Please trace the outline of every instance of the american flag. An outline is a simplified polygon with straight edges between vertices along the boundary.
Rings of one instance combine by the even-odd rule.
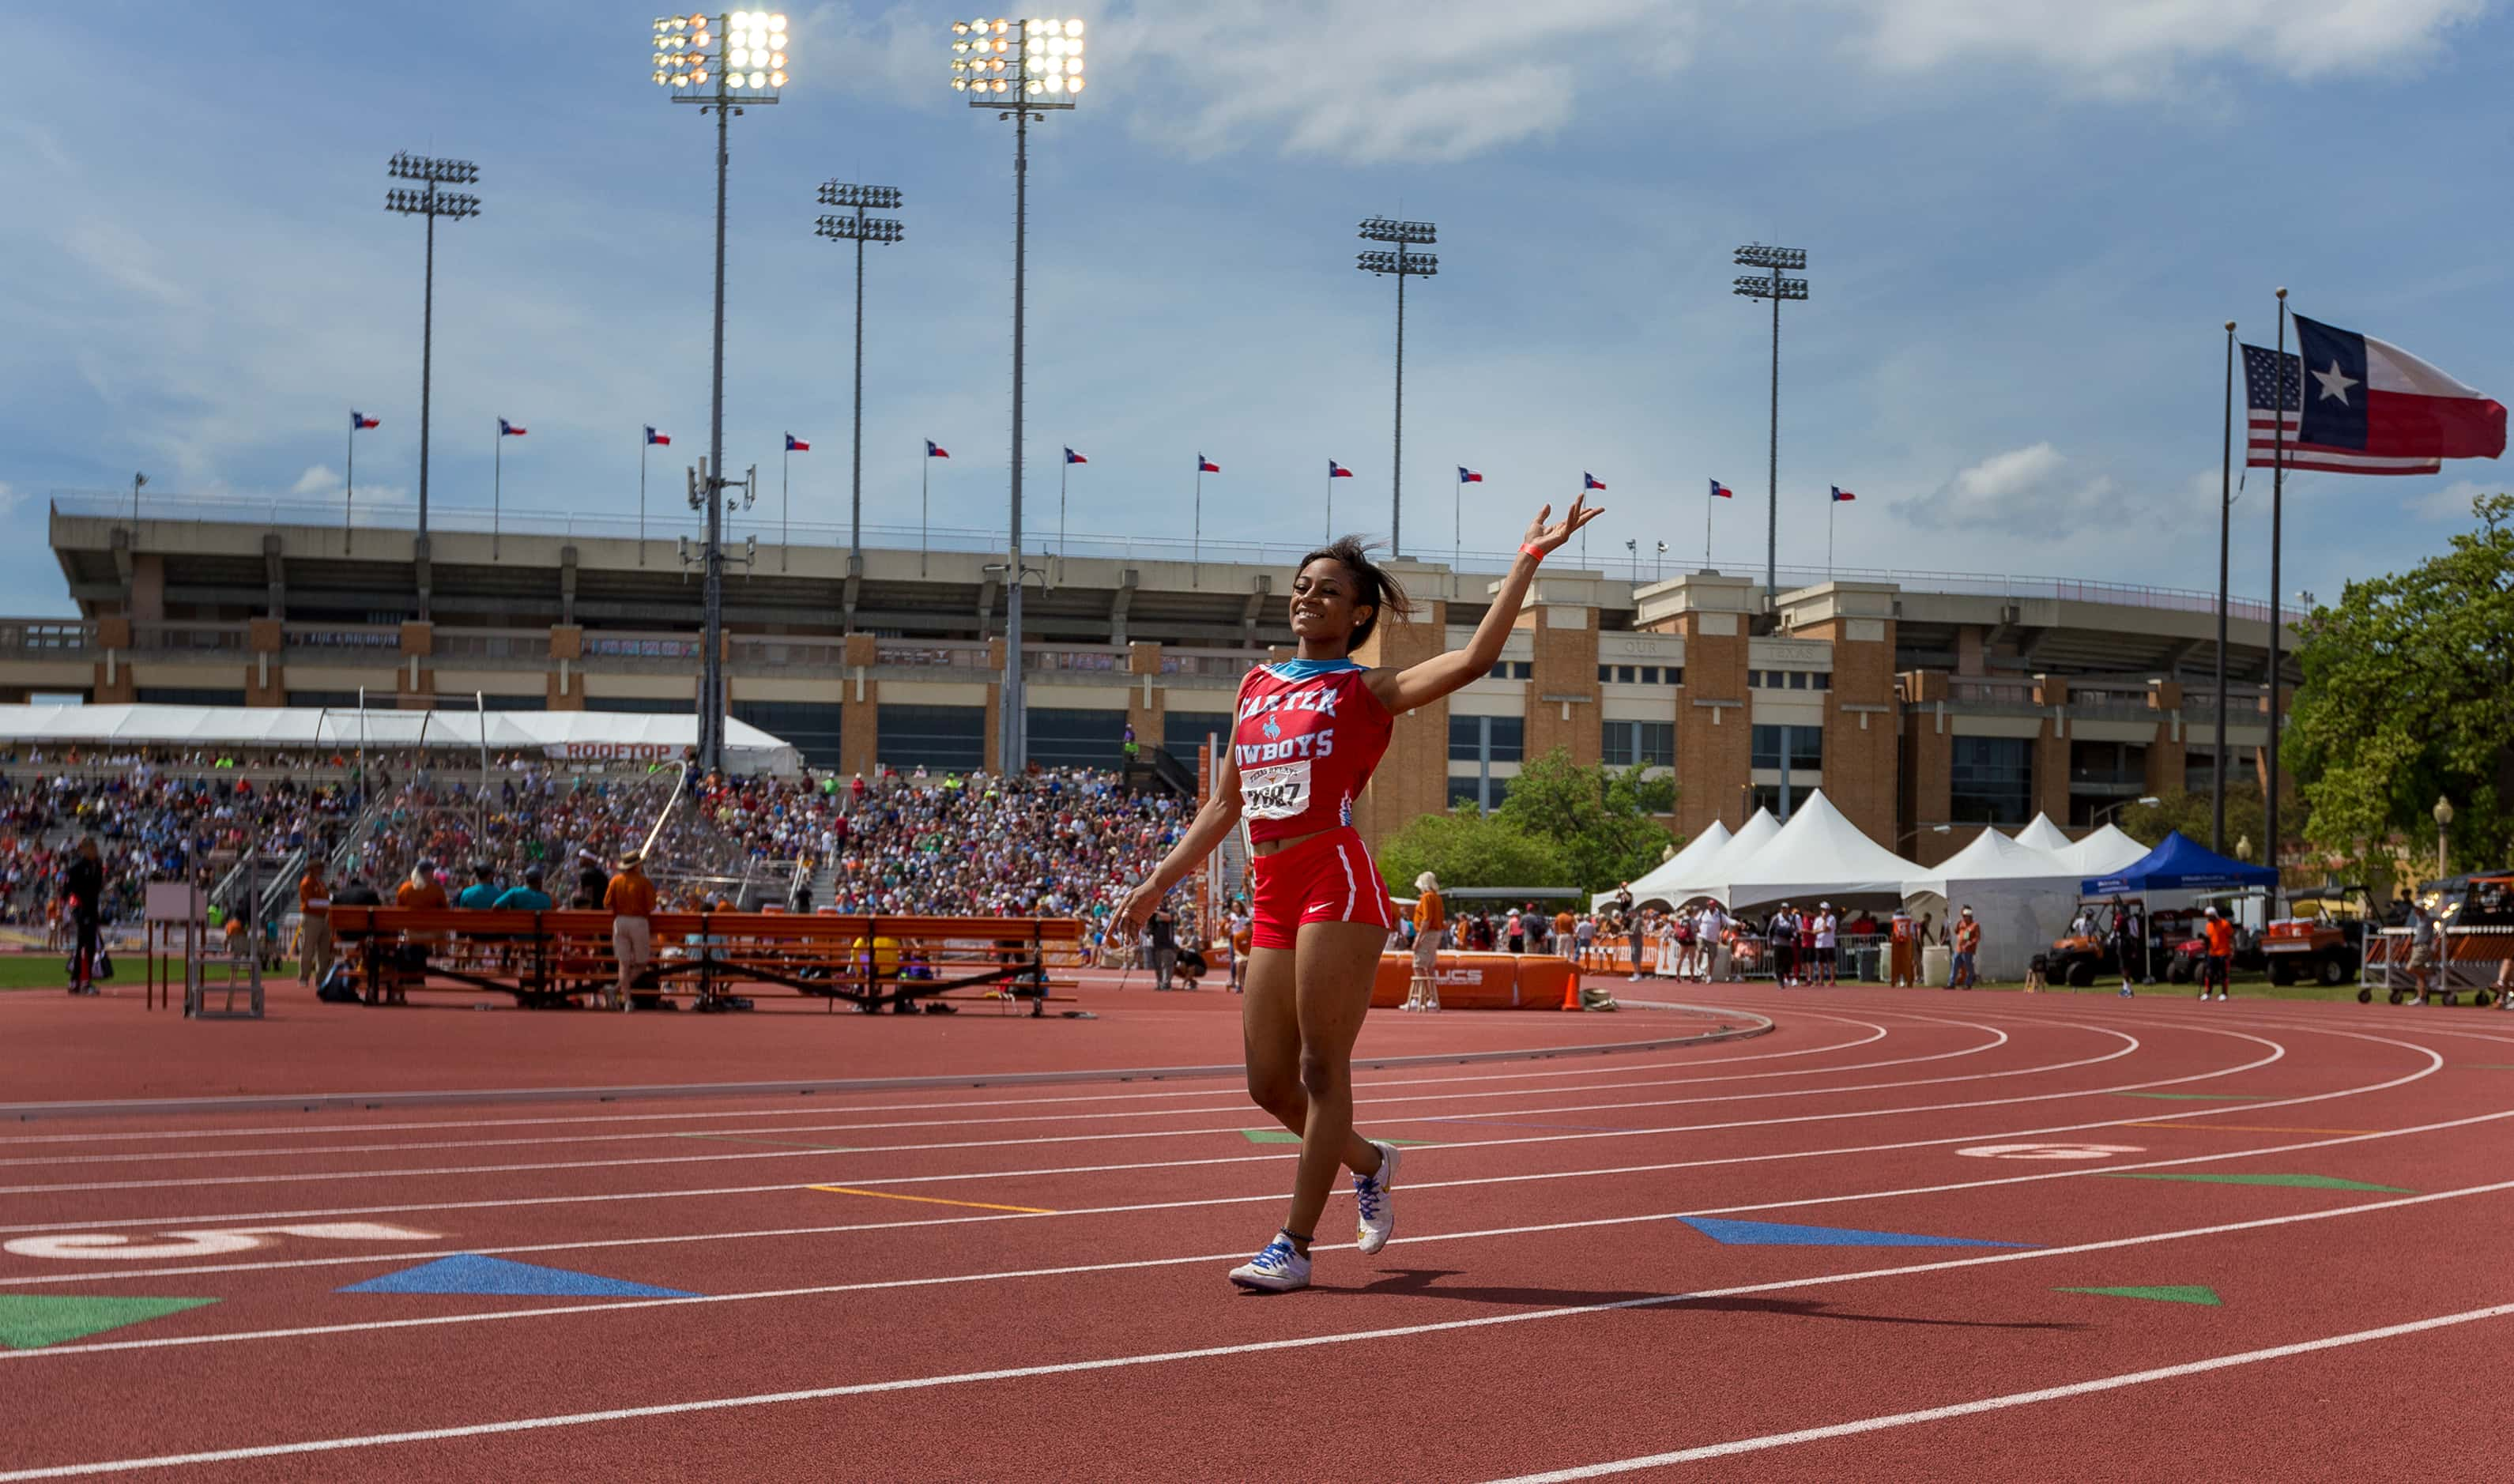
[[[2374,455],[2299,443],[2302,376],[2300,356],[2245,343],[2243,349],[2248,410],[2247,467],[2270,467],[2278,462],[2279,422],[2284,420],[2284,466],[2290,469],[2364,474],[2420,474],[2441,472],[2441,460],[2427,457]],[[2276,393],[2271,390],[2275,366]]]

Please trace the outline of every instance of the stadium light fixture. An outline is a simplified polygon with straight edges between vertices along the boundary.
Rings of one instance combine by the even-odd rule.
[[[1359,221],[1357,232],[1361,240],[1394,244],[1391,250],[1364,251],[1357,256],[1357,269],[1378,276],[1394,276],[1397,281],[1397,308],[1391,543],[1391,553],[1401,558],[1402,378],[1404,330],[1404,290],[1407,277],[1437,275],[1438,257],[1428,253],[1408,253],[1408,247],[1428,246],[1438,241],[1435,222],[1375,217]]]
[[[423,364],[417,529],[419,560],[424,573],[428,536],[429,447],[432,355],[433,227],[438,220],[460,221],[480,215],[480,198],[472,193],[447,191],[444,186],[475,184],[479,167],[471,161],[420,155],[396,151],[388,163],[388,177],[418,182],[416,187],[394,187],[387,190],[385,208],[394,214],[422,217],[426,223],[424,268]],[[421,621],[430,619],[429,587],[424,580],[419,590]]]
[[[1006,656],[999,700],[998,769],[1016,775],[1026,765],[1027,720],[1022,662],[1024,568],[1022,555],[1024,379],[1027,210],[1027,136],[1031,122],[1044,122],[1046,110],[1071,110],[1087,84],[1085,25],[1081,20],[994,18],[952,22],[951,85],[976,108],[991,108],[1015,125],[1015,227],[1014,291]]]
[[[872,211],[897,211],[905,198],[898,187],[829,181],[818,188],[820,205],[850,211],[853,215],[825,215],[818,219],[815,234],[827,240],[855,243],[855,286],[854,408],[851,455],[851,512],[848,577],[861,578],[863,334],[865,296],[865,247],[867,243],[895,244],[904,239],[904,223],[895,219],[869,216]]]
[[[703,656],[697,725],[699,766],[709,772],[722,769],[728,698],[723,667],[722,612],[724,489],[733,482],[723,479],[724,315],[729,119],[751,105],[775,105],[790,79],[789,23],[784,14],[744,10],[712,16],[702,13],[656,18],[652,23],[653,80],[676,104],[689,103],[716,116],[715,262],[712,341],[710,435],[704,499],[706,521],[703,581]]]
[[[1731,292],[1741,298],[1770,300],[1772,306],[1771,391],[1767,475],[1767,552],[1765,601],[1768,605],[1777,599],[1777,468],[1778,359],[1780,305],[1783,301],[1807,300],[1809,287],[1807,280],[1783,276],[1805,269],[1807,253],[1803,249],[1751,244],[1734,249],[1733,261],[1738,266],[1765,269],[1764,275],[1736,277]]]

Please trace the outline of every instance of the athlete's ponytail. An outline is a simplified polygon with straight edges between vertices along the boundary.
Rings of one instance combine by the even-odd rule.
[[[1369,606],[1371,614],[1357,625],[1349,640],[1351,649],[1358,650],[1372,633],[1382,613],[1389,613],[1402,619],[1411,617],[1415,607],[1397,581],[1369,558],[1368,548],[1358,536],[1346,535],[1304,556],[1295,571],[1303,570],[1318,559],[1334,559],[1351,573],[1357,584],[1356,604]]]

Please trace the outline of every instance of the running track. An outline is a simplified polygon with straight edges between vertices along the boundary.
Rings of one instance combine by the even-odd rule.
[[[1115,1081],[775,1097],[639,1099],[75,1117],[0,1124],[0,1332],[16,1296],[217,1301],[0,1356],[0,1480],[131,1474],[223,1480],[1042,1478],[2328,1479],[2504,1477],[2492,1395],[2514,1317],[2498,1248],[2514,1209],[2514,1019],[2467,1011],[1658,984],[1655,995],[1777,1023],[1755,1039],[1560,1060],[1400,1066],[1358,1076],[1363,1128],[1406,1141],[1397,1241],[1372,1260],[1350,1251],[1350,1195],[1330,1202],[1311,1293],[1247,1297],[1222,1279],[1279,1221],[1292,1148],[1247,1138],[1260,1121],[1230,1080]],[[137,1006],[0,997],[0,1031],[32,1027],[29,1080],[100,1098],[362,1087],[395,1067],[441,1074],[401,1089],[657,1082],[657,1069],[839,1077],[1223,1063],[1237,1053],[1228,997],[1090,991],[1095,1023],[338,1012],[286,998],[264,1025],[143,1026]],[[1636,1007],[1617,1017],[1374,1014],[1362,1054],[1476,1053],[1689,1034],[1705,1017]],[[688,1295],[339,1293],[464,1253]],[[1894,1233],[1928,1245],[1737,1244],[1682,1218]],[[296,1036],[367,1047],[321,1069],[264,1054]],[[2121,1287],[2209,1292],[2216,1304],[2066,1292]],[[2088,1158],[2020,1158],[2016,1145],[2102,1145]],[[542,1060],[478,1065],[501,1035]],[[168,1061],[182,1046],[218,1048],[207,1069]],[[227,1231],[349,1224],[360,1235]]]

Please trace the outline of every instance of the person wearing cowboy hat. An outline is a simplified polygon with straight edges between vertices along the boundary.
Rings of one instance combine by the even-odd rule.
[[[1980,927],[1968,903],[1962,907],[1951,937],[1953,952],[1949,988],[1961,988],[1968,990],[1977,985],[1976,967],[1980,934]]]
[[[1435,874],[1427,870],[1416,877],[1417,896],[1412,914],[1414,936],[1408,994],[1404,1010],[1438,1011],[1439,1005],[1437,979],[1438,954],[1446,924],[1444,906]]]
[[[632,848],[621,858],[618,872],[609,879],[602,907],[613,914],[613,943],[618,966],[618,981],[610,1008],[625,1012],[630,1008],[629,991],[653,958],[652,916],[656,907],[656,888],[642,871],[643,853]]]

